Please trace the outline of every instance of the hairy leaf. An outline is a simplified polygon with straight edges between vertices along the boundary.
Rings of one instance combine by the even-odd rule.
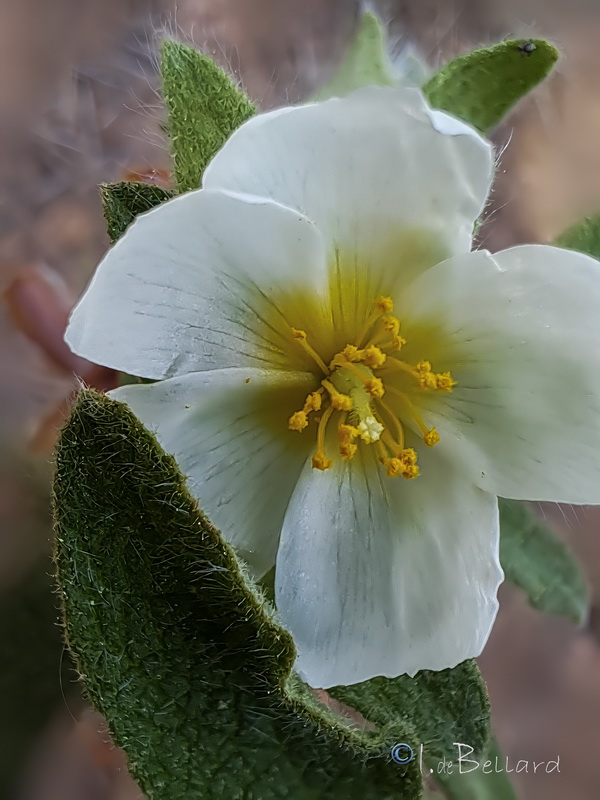
[[[100,189],[103,211],[107,224],[107,231],[112,243],[119,239],[138,215],[143,213],[173,197],[173,193],[166,189],[152,184],[137,182],[122,181],[117,183],[100,185]]]
[[[587,617],[589,604],[589,592],[579,566],[565,543],[534,517],[527,506],[518,501],[500,500],[501,537],[500,542],[500,557],[507,579],[524,590],[532,606],[547,613],[568,618],[577,624],[582,624]]]
[[[421,779],[417,763],[400,766],[389,761],[391,743],[419,737],[415,727],[399,713],[397,725],[363,728],[327,707],[291,673],[295,647],[288,633],[279,626],[269,605],[241,569],[231,549],[200,512],[172,458],[164,453],[151,435],[123,405],[88,390],[81,395],[59,445],[55,489],[58,576],[64,607],[66,637],[93,705],[106,716],[116,743],[127,751],[131,771],[151,800],[182,800],[186,798],[318,798],[376,800],[421,797]]]
[[[245,93],[235,86],[232,80],[214,61],[191,47],[168,40],[162,46],[160,64],[162,89],[169,116],[167,131],[169,135],[174,161],[176,182],[180,192],[199,188],[205,167],[237,127],[256,113],[256,109]]]
[[[484,134],[498,124],[515,104],[549,74],[559,55],[555,47],[544,40],[530,40],[510,40],[460,56],[444,66],[425,83],[423,91],[433,107],[446,111],[472,125]]]

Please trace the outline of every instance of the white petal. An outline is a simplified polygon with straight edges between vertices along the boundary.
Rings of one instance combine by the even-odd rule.
[[[488,637],[497,609],[496,591],[503,575],[498,562],[498,512],[496,498],[476,488],[441,458],[428,454],[422,461],[422,476],[410,481],[388,478],[369,452],[362,449],[366,470],[355,460],[322,473],[307,465],[294,492],[284,521],[276,569],[276,600],[284,625],[292,632],[298,649],[297,671],[313,687],[358,683],[377,675],[413,674],[422,669],[442,670],[480,653]]]
[[[504,497],[588,504],[600,504],[600,263],[586,255],[547,246],[533,245],[516,247],[493,255],[481,252],[449,260],[420,277],[404,297],[406,309],[413,319],[433,319],[440,329],[442,340],[436,357],[441,368],[451,367],[458,384],[452,393],[431,399],[427,424],[436,425],[442,440],[437,447],[458,460],[481,488]],[[408,322],[405,336],[410,339],[412,326]]]
[[[259,577],[273,565],[284,513],[304,460],[314,441],[287,429],[287,417],[300,406],[314,379],[300,373],[271,372],[255,369],[227,369],[186,375],[149,385],[129,385],[111,392],[112,397],[128,404],[145,425],[154,432],[163,448],[175,457],[202,509]]]
[[[491,147],[471,127],[441,112],[430,110],[418,90],[368,87],[344,98],[258,115],[238,129],[207,168],[202,185],[271,197],[285,205],[296,208],[315,222],[332,248],[354,255],[363,267],[379,268],[392,274],[400,269],[409,273],[437,263],[452,252],[469,250],[473,223],[482,210],[490,185],[493,165]]]
[[[95,362],[150,378],[163,378],[195,371],[240,366],[289,368],[284,352],[290,332],[269,294],[276,288],[292,292],[322,285],[325,274],[325,258],[320,235],[313,224],[296,212],[266,200],[198,190],[178,197],[138,218],[102,261],[86,293],[73,312],[65,338],[75,352]]]

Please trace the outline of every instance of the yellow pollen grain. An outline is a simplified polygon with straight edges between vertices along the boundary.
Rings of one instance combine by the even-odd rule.
[[[332,467],[333,463],[331,459],[327,458],[324,453],[317,451],[312,458],[312,467],[319,470],[324,471]]]
[[[308,421],[307,414],[303,411],[298,411],[291,415],[288,421],[288,425],[289,429],[300,432],[305,429],[308,425]]]
[[[386,362],[387,357],[380,348],[374,345],[371,345],[364,349],[363,359],[362,359],[365,364],[372,369],[376,369],[382,366]]]
[[[341,355],[348,361],[352,363],[356,363],[362,361],[365,352],[354,345],[349,344],[341,351]]]
[[[352,443],[354,439],[358,438],[360,434],[360,430],[356,427],[351,425],[346,424],[342,424],[338,426],[338,432],[340,444]]]
[[[450,372],[446,372],[442,373],[436,373],[436,387],[438,391],[450,392],[457,383],[458,382],[454,381]]]
[[[382,325],[385,331],[390,333],[394,336],[398,336],[400,329],[400,322],[398,318],[393,316],[387,316],[382,319]]]
[[[407,340],[400,336],[392,336],[391,347],[394,350],[399,351],[407,342]]]
[[[344,443],[340,445],[339,452],[342,459],[347,460],[351,460],[357,452],[358,448],[356,444],[350,443]]]
[[[406,479],[410,479],[418,477],[420,473],[417,463],[417,454],[413,448],[407,448],[397,453],[397,455],[389,458],[380,458],[381,463],[386,467],[388,477],[398,477],[400,475]]]
[[[440,437],[435,427],[426,432],[423,437],[424,442],[427,446],[431,447],[435,445],[440,441]]]
[[[312,411],[320,411],[322,404],[322,398],[321,393],[317,391],[309,394],[306,399],[304,406],[304,412],[308,413]]]
[[[376,398],[380,398],[385,394],[385,389],[382,380],[378,378],[371,378],[366,380],[364,385],[367,392],[371,397]]]
[[[393,310],[394,306],[393,301],[390,297],[380,296],[375,303],[375,308],[382,314],[390,314]]]

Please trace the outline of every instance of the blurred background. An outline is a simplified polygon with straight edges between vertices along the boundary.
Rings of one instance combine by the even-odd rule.
[[[122,755],[108,744],[101,719],[85,707],[60,637],[56,598],[50,594],[51,554],[50,488],[53,444],[75,385],[74,370],[99,389],[113,386],[115,375],[71,356],[61,342],[66,317],[107,245],[96,185],[136,173],[161,183],[168,177],[169,157],[161,131],[162,109],[157,91],[156,52],[161,40],[169,35],[193,42],[235,72],[262,109],[305,98],[331,75],[354,34],[361,7],[353,0],[71,0],[0,0],[0,589],[0,798],[11,800],[133,800],[142,796],[123,769]],[[384,0],[374,4],[388,28],[393,55],[399,59],[410,44],[432,68],[468,49],[509,36],[543,36],[556,43],[564,54],[553,76],[522,103],[494,135],[503,158],[482,238],[491,250],[524,241],[547,241],[581,216],[600,209],[600,3],[590,0]],[[560,773],[523,773],[515,778],[522,800],[596,800],[600,795],[600,609],[600,510],[547,507],[537,509],[576,550],[592,586],[594,606],[588,626],[582,631],[529,609],[518,591],[503,588],[501,614],[480,664],[490,687],[497,738],[511,761],[560,759]]]

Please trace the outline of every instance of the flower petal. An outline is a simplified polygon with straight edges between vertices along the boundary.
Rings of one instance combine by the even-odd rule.
[[[74,351],[92,361],[146,377],[158,379],[195,371],[241,366],[288,368],[285,351],[290,332],[269,293],[276,287],[291,292],[296,288],[308,289],[323,285],[326,268],[321,237],[314,225],[298,213],[265,199],[236,196],[221,192],[197,191],[178,197],[139,217],[101,262],[85,294],[72,313],[65,339]]]
[[[146,426],[155,433],[161,446],[175,457],[202,509],[259,577],[273,566],[284,513],[307,453],[314,441],[289,431],[286,423],[289,413],[300,406],[314,379],[308,375],[252,369],[227,369],[190,374],[149,385],[128,385],[109,393],[114,399],[127,403]]]
[[[490,186],[493,163],[491,147],[472,128],[442,112],[430,110],[420,91],[369,86],[341,99],[336,98],[316,104],[278,110],[252,118],[234,133],[205,171],[203,186],[266,196],[299,210],[316,223],[333,251],[352,254],[363,268],[382,270],[392,275],[400,271],[410,274],[439,262],[453,252],[470,250],[473,223],[482,210]]]
[[[600,263],[583,254],[542,245],[519,246],[496,254],[480,252],[452,259],[428,271],[410,287],[403,301],[412,320],[434,319],[442,340],[435,358],[442,369],[450,368],[458,383],[453,392],[430,400],[426,424],[435,425],[442,439],[437,447],[462,464],[481,488],[504,497],[586,504],[600,504]],[[410,321],[405,327],[407,340],[413,335]]]
[[[276,570],[276,600],[283,622],[293,635],[299,652],[295,669],[314,688],[365,681],[376,675],[414,674],[421,669],[442,670],[481,653],[497,611],[496,591],[503,575],[498,560],[499,528],[496,498],[478,489],[443,460],[429,452],[422,461],[422,477],[408,481],[387,478],[370,452],[362,448],[362,463],[357,459],[322,473],[307,464],[292,497],[283,526]]]

